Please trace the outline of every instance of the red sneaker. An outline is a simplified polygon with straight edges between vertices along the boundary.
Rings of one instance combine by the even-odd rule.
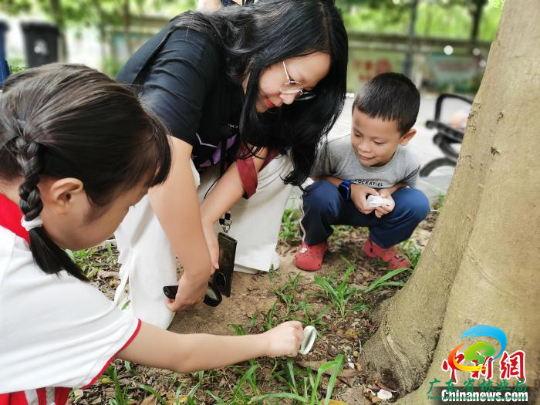
[[[321,269],[324,256],[327,250],[327,243],[323,242],[315,245],[309,246],[303,241],[299,250],[296,254],[294,259],[294,263],[296,267],[302,270],[311,271],[316,271]]]
[[[395,246],[385,249],[375,244],[369,237],[362,248],[368,257],[374,258],[378,258],[385,262],[390,269],[394,270],[400,268],[406,267],[411,268],[411,264],[406,255],[397,248]]]

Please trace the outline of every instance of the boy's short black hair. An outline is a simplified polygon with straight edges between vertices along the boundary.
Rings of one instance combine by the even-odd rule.
[[[369,81],[360,91],[354,101],[353,106],[353,112],[355,108],[373,118],[378,118],[388,121],[397,121],[399,133],[404,134],[412,128],[416,121],[419,110],[420,102],[420,95],[418,90],[411,80],[403,74],[390,72],[377,75]]]

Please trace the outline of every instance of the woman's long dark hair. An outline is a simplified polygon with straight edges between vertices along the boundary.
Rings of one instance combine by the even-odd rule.
[[[86,193],[95,210],[102,209],[120,194],[143,182],[149,187],[163,182],[168,174],[171,162],[171,154],[165,127],[152,115],[146,112],[132,90],[115,82],[102,73],[81,65],[53,64],[15,74],[7,80],[0,98],[0,180],[9,182],[24,178],[19,190],[20,206],[26,220],[30,221],[39,216],[43,208],[38,183],[42,177],[57,178],[73,177],[82,181]],[[30,248],[36,262],[45,273],[53,274],[63,270],[82,280],[87,280],[81,270],[60,247],[51,240],[42,226],[29,231]]]
[[[227,62],[226,73],[229,80],[239,85],[250,74],[240,120],[240,132],[245,143],[259,148],[268,147],[281,152],[290,151],[294,167],[284,181],[300,186],[308,176],[315,157],[316,147],[333,126],[342,110],[346,92],[346,72],[348,57],[348,38],[342,20],[333,0],[261,0],[252,5],[241,7],[226,7],[212,13],[189,12],[176,18],[176,27],[193,29],[206,34],[224,49]],[[284,105],[277,111],[260,114],[255,110],[259,91],[259,78],[266,68],[289,58],[307,55],[319,51],[331,55],[331,70],[313,91],[318,95],[310,101],[298,101],[290,105]]]

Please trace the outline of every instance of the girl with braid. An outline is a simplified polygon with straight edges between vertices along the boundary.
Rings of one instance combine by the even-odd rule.
[[[0,404],[65,404],[71,387],[84,387],[93,384],[113,359],[118,358],[150,366],[184,372],[214,368],[260,356],[295,356],[304,335],[299,322],[289,322],[260,335],[232,337],[207,335],[179,335],[144,323],[118,308],[87,281],[84,273],[62,249],[78,250],[96,245],[111,235],[133,205],[138,202],[150,187],[160,184],[167,178],[171,163],[171,151],[164,126],[143,108],[133,92],[98,72],[83,66],[55,64],[22,72],[8,78],[0,98]]]

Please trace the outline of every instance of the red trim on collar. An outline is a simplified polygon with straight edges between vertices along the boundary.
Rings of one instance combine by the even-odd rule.
[[[0,194],[0,226],[5,228],[16,234],[18,236],[24,239],[29,243],[29,235],[27,231],[22,227],[21,222],[23,215],[18,206],[4,195]]]

